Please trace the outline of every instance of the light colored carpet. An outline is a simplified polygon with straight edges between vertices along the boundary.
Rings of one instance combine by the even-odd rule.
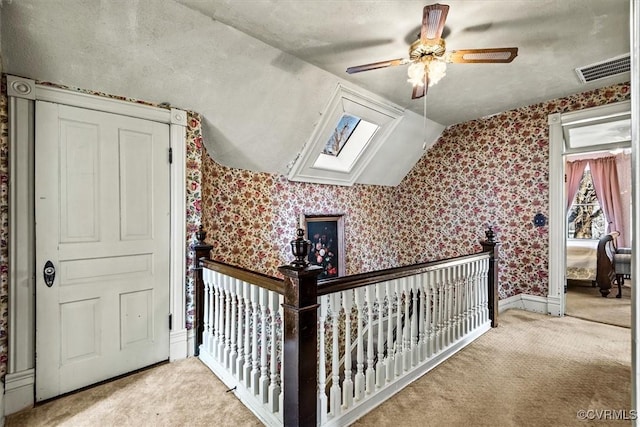
[[[499,327],[492,330],[356,422],[355,426],[526,426],[628,426],[631,422],[581,421],[576,416],[578,409],[630,410],[630,330],[571,317],[557,318],[516,310],[510,310],[501,315]],[[195,358],[161,366],[41,405],[35,408],[7,417],[6,426],[259,426],[257,419]]]
[[[631,324],[631,281],[627,280],[622,288],[622,299],[614,298],[617,293],[617,286],[611,289],[611,293],[605,299],[601,295],[598,287],[593,287],[587,282],[576,282],[570,281],[567,288],[566,303],[565,311],[566,315],[593,321],[630,328]]]

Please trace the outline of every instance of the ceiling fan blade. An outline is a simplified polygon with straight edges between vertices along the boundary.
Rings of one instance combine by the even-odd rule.
[[[436,40],[441,38],[449,8],[449,5],[436,4],[425,6],[423,10],[423,17],[420,38],[423,43],[428,43],[429,40]]]
[[[517,55],[518,51],[518,47],[512,47],[508,48],[471,49],[463,50],[451,51],[447,62],[458,63],[510,63]]]
[[[424,84],[420,85],[421,84],[415,84],[413,87],[412,95],[412,99],[417,99],[421,98],[425,96],[427,92],[429,81],[428,75],[426,73],[425,76]]]
[[[350,74],[371,70],[376,69],[407,64],[411,62],[410,60],[406,59],[393,59],[395,60],[390,60],[361,65],[347,68],[346,72]]]

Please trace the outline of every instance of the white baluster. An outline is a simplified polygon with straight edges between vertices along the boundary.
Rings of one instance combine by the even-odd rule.
[[[372,394],[375,389],[375,371],[373,366],[374,362],[373,328],[374,327],[373,320],[374,298],[374,285],[370,285],[366,287],[366,294],[368,315],[367,334],[367,358],[366,381],[366,394]]]
[[[271,316],[270,333],[271,331],[270,372],[269,397],[270,409],[273,413],[278,412],[279,408],[280,387],[279,380],[279,372],[277,360],[278,344],[278,329],[277,325],[279,302],[279,294],[269,290],[269,309]]]
[[[395,377],[395,367],[396,347],[394,342],[393,325],[392,319],[393,305],[395,301],[393,290],[393,281],[385,281],[385,291],[387,304],[386,317],[386,340],[387,356],[385,364],[386,366],[386,374],[387,382],[392,381]],[[382,309],[381,314],[382,316]]]
[[[419,286],[419,276],[412,276],[410,279],[410,287],[412,299],[412,309],[410,333],[411,349],[411,366],[416,366],[419,362],[420,358],[419,351],[419,337],[418,324],[420,316],[420,309],[418,292]]]
[[[251,343],[252,336],[251,319],[251,291],[252,285],[246,282],[242,282],[243,290],[244,307],[245,311],[244,318],[245,323],[244,330],[244,353],[243,376],[245,386],[248,390],[251,386],[251,349],[252,351]]]
[[[447,288],[449,283],[446,269],[441,269],[440,302],[440,344],[440,350],[444,350],[447,345],[447,321],[448,317],[447,306],[447,299],[448,295]]]
[[[356,363],[355,388],[355,400],[358,401],[363,398],[365,390],[364,361],[364,333],[363,328],[364,296],[365,292],[363,288],[357,288],[355,291],[355,300],[357,312],[357,340]]]
[[[234,278],[230,278],[229,286],[229,290],[231,310],[231,316],[229,319],[230,326],[229,347],[230,347],[228,368],[231,372],[232,375],[236,375],[238,371],[236,370],[237,354],[237,328],[237,323],[238,319],[237,316],[238,304],[236,296],[236,292],[238,280]]]
[[[440,321],[441,303],[441,289],[440,289],[442,285],[441,280],[442,270],[436,270],[434,276],[434,284],[432,289],[433,299],[433,354],[438,354],[440,351],[440,343],[441,325]]]
[[[402,285],[399,280],[394,280],[394,287],[396,308],[395,317],[395,325],[394,344],[396,349],[395,366],[395,370],[396,376],[401,376],[403,368],[403,352],[404,350],[402,340],[402,315],[403,311],[402,308]],[[392,325],[390,322],[390,328]]]
[[[229,362],[230,360],[231,346],[231,324],[233,323],[231,315],[231,305],[232,307],[231,290],[230,292],[232,278],[228,276],[224,276],[224,287],[225,307],[224,318],[225,326],[224,330],[225,332],[224,347],[223,366],[228,370],[230,366]]]
[[[237,311],[238,315],[237,320],[237,357],[234,368],[235,372],[239,381],[244,381],[244,376],[243,368],[244,362],[244,322],[244,306],[245,302],[244,297],[244,282],[240,280],[236,280]]]
[[[344,367],[343,396],[343,404],[346,410],[347,409],[353,406],[353,389],[351,347],[351,322],[353,303],[353,290],[348,290],[342,293],[342,300],[345,316],[345,346]]]
[[[450,343],[455,343],[459,335],[459,315],[458,311],[459,305],[458,297],[459,287],[459,281],[458,266],[452,266],[451,269],[452,278],[451,297],[451,317],[452,321],[451,336]]]
[[[210,284],[210,305],[211,309],[209,314],[210,318],[211,332],[211,339],[209,343],[209,352],[217,361],[217,355],[218,333],[219,333],[218,326],[219,317],[218,314],[219,307],[218,306],[218,296],[219,290],[217,284],[217,274],[211,271],[209,272]]]
[[[268,399],[269,376],[268,353],[268,337],[267,332],[269,320],[268,315],[268,290],[261,287],[259,291],[260,323],[261,330],[260,351],[260,366],[259,393],[262,404],[267,403]]]
[[[452,303],[453,313],[453,324],[454,326],[452,334],[452,342],[456,342],[461,334],[460,328],[461,326],[460,299],[460,284],[462,279],[460,271],[462,265],[458,265],[453,267],[453,274],[454,278],[453,287],[453,299]]]
[[[327,295],[319,297],[320,308],[319,313],[319,358],[318,362],[319,366],[318,383],[318,411],[319,425],[323,425],[327,422],[328,407],[328,403],[326,391],[326,360],[325,333],[326,321],[329,304],[329,298]]]
[[[479,286],[478,288],[479,280],[479,270],[480,262],[478,261],[473,262],[472,285],[472,301],[473,323],[473,329],[475,330],[480,324],[480,319],[479,296]]]
[[[203,295],[203,334],[202,338],[201,351],[209,348],[209,343],[211,339],[211,326],[210,322],[209,315],[211,308],[209,300],[210,287],[209,270],[203,267],[202,270],[204,294]]]
[[[428,296],[427,292],[428,286],[428,277],[426,273],[422,273],[416,280],[416,289],[419,289],[419,337],[418,341],[419,349],[419,361],[422,362],[428,357],[427,348],[428,343],[427,332],[429,323],[428,310],[427,312]]]
[[[470,264],[469,279],[469,305],[468,310],[470,314],[470,330],[474,330],[477,326],[477,322],[475,301],[476,296],[475,283],[475,274],[477,265],[477,261],[475,261]]]
[[[462,270],[462,264],[454,267],[454,278],[455,276],[454,289],[453,301],[454,317],[455,315],[454,322],[453,341],[456,342],[460,338],[462,333],[461,328],[462,324],[461,301],[461,284],[463,279]]]
[[[434,308],[433,307],[435,274],[433,270],[426,273],[426,279],[423,288],[425,291],[425,320],[426,342],[425,352],[426,358],[431,358],[434,346],[433,315]]]
[[[260,288],[252,284],[251,289],[251,298],[253,318],[252,335],[252,356],[251,385],[251,391],[254,396],[258,396],[259,394],[260,361],[258,352],[259,348],[258,341],[259,343],[260,317],[260,307],[259,302]]]
[[[474,279],[475,293],[474,310],[476,313],[476,327],[479,327],[484,321],[484,314],[482,308],[483,294],[482,289],[484,286],[484,279],[482,276],[483,267],[482,262],[476,262],[476,273]]]
[[[283,422],[284,394],[284,389],[283,385],[284,381],[284,369],[283,371],[284,363],[284,310],[283,306],[284,302],[284,295],[278,294],[278,318],[279,320],[278,325],[279,347],[278,351],[279,361],[278,365],[279,381],[279,387],[280,391],[278,396],[279,406],[278,417],[281,423]]]
[[[224,276],[218,273],[217,272],[216,282],[218,301],[218,309],[217,313],[218,319],[218,345],[216,350],[217,360],[224,365],[224,346],[226,341],[225,328],[225,301]]]
[[[403,366],[404,372],[411,368],[411,339],[410,335],[411,319],[410,309],[411,307],[411,302],[409,278],[405,277],[400,279],[402,284],[402,291],[404,303],[404,318],[402,326],[402,334],[401,336],[403,344]]]
[[[341,413],[341,405],[340,372],[339,361],[340,357],[339,350],[339,324],[340,302],[340,293],[334,293],[330,295],[330,313],[332,328],[332,382],[330,390],[330,408],[331,414],[335,417]]]
[[[215,360],[218,360],[218,345],[220,337],[220,333],[219,324],[220,318],[219,314],[220,308],[219,300],[220,298],[219,277],[219,273],[216,272],[212,272],[212,280],[211,285],[213,292],[212,294],[213,302],[212,306],[213,308],[211,315],[213,316],[212,323],[213,326],[212,331],[211,353]]]
[[[441,295],[441,299],[440,322],[441,324],[440,328],[441,332],[440,337],[440,349],[443,350],[447,347],[447,333],[448,332],[447,325],[448,316],[447,307],[447,300],[448,294],[447,290],[449,283],[447,273],[447,269],[442,269]]]
[[[482,288],[484,297],[483,300],[483,304],[484,322],[490,321],[489,320],[488,294],[488,285],[489,263],[489,259],[485,259],[484,262],[483,277],[484,279],[482,284]],[[496,294],[496,299],[498,296]]]
[[[467,332],[466,331],[466,286],[467,268],[469,264],[466,263],[459,266],[458,273],[459,271],[458,292],[457,297],[459,301],[458,306],[459,327],[458,332],[458,337],[461,338],[465,336]]]
[[[384,331],[383,314],[384,300],[385,302],[383,284],[379,283],[375,285],[375,293],[378,310],[378,316],[377,331],[376,335],[377,339],[377,362],[375,367],[376,373],[376,387],[381,388],[385,382],[386,370],[384,365],[385,361],[384,356]]]
[[[462,295],[463,299],[462,304],[462,318],[463,320],[462,335],[465,336],[470,332],[470,323],[469,300],[469,287],[470,283],[469,278],[471,263],[466,263],[463,268]]]
[[[469,264],[466,263],[461,266],[460,271],[461,278],[460,279],[460,288],[459,295],[460,303],[459,307],[460,317],[460,323],[459,336],[464,337],[468,333],[467,324],[466,298],[467,288],[467,284],[466,280],[468,272],[468,268]]]
[[[451,338],[452,334],[453,324],[452,296],[453,281],[454,281],[452,269],[450,266],[445,269],[445,303],[444,320],[445,324],[444,345],[445,348],[449,346],[452,340]]]

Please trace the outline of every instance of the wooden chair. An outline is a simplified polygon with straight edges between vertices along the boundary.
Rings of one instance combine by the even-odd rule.
[[[616,250],[616,240],[620,232],[614,231],[601,237],[598,243],[597,250],[596,279],[597,284],[603,297],[607,297],[613,285],[617,282],[616,277],[616,272],[614,266],[614,257]],[[621,285],[618,281],[618,297],[619,299],[621,296]]]
[[[631,248],[617,248],[614,254],[614,258],[613,262],[616,275],[616,279],[618,286],[619,291],[616,297],[621,299],[621,286],[624,285],[624,279],[631,279]]]

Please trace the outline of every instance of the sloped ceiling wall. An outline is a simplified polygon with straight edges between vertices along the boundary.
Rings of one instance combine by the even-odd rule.
[[[171,0],[144,0],[129,2],[71,0],[59,1],[21,0],[3,4],[2,10],[2,51],[5,55],[5,73],[154,102],[167,102],[176,107],[196,111],[204,115],[203,134],[208,152],[222,165],[255,171],[284,174],[311,135],[336,85],[345,82],[333,75]],[[390,185],[399,182],[421,156],[424,137],[421,115],[406,111],[403,122],[389,139],[390,149],[382,150],[373,163],[375,169],[363,174],[361,183]],[[445,126],[429,121],[430,130],[436,134],[427,144],[432,144]]]

